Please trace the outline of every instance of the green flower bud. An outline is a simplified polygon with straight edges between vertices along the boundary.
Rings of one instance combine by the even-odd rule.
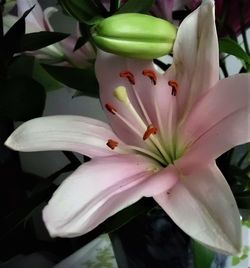
[[[103,20],[92,28],[92,36],[97,46],[101,49],[108,52],[128,57],[144,59],[153,59],[168,54],[172,50],[177,31],[175,26],[167,21],[148,15],[136,13],[123,13],[125,14],[114,15]]]

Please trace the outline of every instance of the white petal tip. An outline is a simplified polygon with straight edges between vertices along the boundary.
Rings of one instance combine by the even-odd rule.
[[[4,145],[9,148],[15,150],[17,150],[16,147],[15,141],[14,143],[13,140],[11,137],[11,136],[5,141]]]

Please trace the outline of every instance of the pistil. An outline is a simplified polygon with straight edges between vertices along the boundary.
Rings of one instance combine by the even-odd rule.
[[[127,94],[127,89],[123,86],[118,86],[114,91],[114,95],[118,100],[126,105],[138,122],[144,131],[143,135],[141,137],[143,138],[148,128],[148,127],[144,122],[133,106]],[[151,135],[149,135],[148,139],[145,139],[145,142],[150,141],[155,145],[155,147],[167,162],[170,163],[172,162],[170,157],[168,155],[159,141],[158,138],[155,137]]]

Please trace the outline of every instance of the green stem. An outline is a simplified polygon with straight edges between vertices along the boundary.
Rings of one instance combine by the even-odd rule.
[[[225,78],[229,76],[226,66],[224,60],[220,60],[220,67],[223,73]]]

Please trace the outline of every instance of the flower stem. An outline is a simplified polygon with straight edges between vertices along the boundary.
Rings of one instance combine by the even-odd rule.
[[[223,73],[225,78],[229,76],[226,66],[225,61],[224,60],[220,60],[220,67]]]

